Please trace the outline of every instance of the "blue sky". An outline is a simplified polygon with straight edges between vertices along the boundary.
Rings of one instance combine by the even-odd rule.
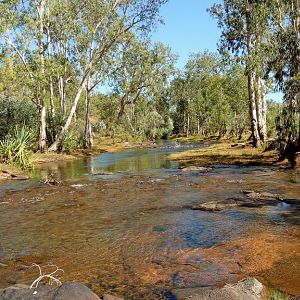
[[[169,0],[169,2],[161,8],[160,12],[165,24],[158,25],[155,31],[152,35],[152,39],[155,43],[159,41],[170,46],[173,52],[179,56],[177,64],[177,68],[183,68],[186,63],[190,53],[201,52],[205,50],[213,51],[217,51],[217,45],[220,35],[220,29],[218,28],[216,19],[212,18],[207,11],[214,3],[220,3],[222,0]],[[268,94],[268,98],[277,101],[281,101],[283,95],[279,93],[273,94]]]
[[[161,8],[160,13],[165,23],[164,25],[158,25],[156,30],[152,36],[153,41],[160,41],[170,46],[175,54],[179,55],[177,66],[180,68],[184,66],[190,53],[203,51],[207,49],[211,51],[217,51],[217,44],[220,34],[220,30],[218,29],[216,20],[212,18],[206,10],[219,1],[211,0],[169,0],[169,2]]]

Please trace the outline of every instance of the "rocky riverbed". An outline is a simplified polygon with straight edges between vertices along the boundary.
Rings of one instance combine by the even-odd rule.
[[[55,265],[64,270],[60,276],[61,282],[80,281],[98,295],[106,293],[129,299],[175,299],[173,291],[193,288],[222,286],[253,276],[267,286],[278,289],[292,295],[299,295],[300,246],[299,213],[300,178],[298,172],[274,167],[244,167],[215,165],[207,169],[192,169],[184,171],[163,159],[169,149],[164,148],[132,151],[106,154],[100,161],[94,158],[80,165],[80,161],[59,166],[51,166],[51,173],[58,184],[48,184],[45,179],[9,185],[0,190],[1,237],[0,252],[0,288],[20,283],[30,285],[37,276],[37,269],[32,267],[33,263],[42,266]],[[58,176],[54,170],[63,172],[71,177]]]

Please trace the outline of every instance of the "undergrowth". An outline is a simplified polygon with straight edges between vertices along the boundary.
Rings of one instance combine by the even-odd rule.
[[[27,169],[31,167],[31,151],[30,151],[34,139],[34,135],[32,131],[28,127],[24,126],[21,127],[17,126],[5,137],[5,139],[0,141],[0,158],[3,163],[13,164],[18,166],[23,169]]]

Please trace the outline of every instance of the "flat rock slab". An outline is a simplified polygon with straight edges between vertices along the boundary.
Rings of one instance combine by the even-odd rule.
[[[178,168],[185,172],[190,171],[197,171],[201,172],[206,171],[210,171],[214,168],[209,167],[197,166],[188,166],[186,167],[182,167]]]
[[[4,179],[21,180],[25,180],[29,179],[29,177],[25,175],[21,174],[16,174],[8,172],[8,171],[3,170],[1,171],[0,172],[0,179]]]
[[[238,282],[238,283],[234,284],[228,284],[221,288],[212,289],[210,288],[205,288],[187,289],[186,293],[175,293],[179,300],[183,299],[190,300],[260,300],[264,299],[265,288],[259,281],[254,278],[249,278]]]
[[[234,197],[219,201],[213,201],[202,203],[196,205],[185,207],[194,210],[209,211],[213,212],[214,211],[218,211],[230,209],[238,207],[261,207],[271,205],[277,205],[281,203],[286,204],[296,205],[296,206],[300,205],[300,199],[282,199],[279,195],[267,192],[243,191],[242,191],[244,195],[240,197]]]
[[[243,191],[247,198],[253,199],[268,200],[283,200],[278,194],[274,194],[269,192],[261,192],[249,191],[245,190],[247,191]]]
[[[223,202],[216,202],[210,201],[212,202],[208,202],[201,204],[192,206],[191,208],[192,210],[211,211],[219,211],[229,209],[236,207],[240,206],[239,205],[238,203],[233,201]]]

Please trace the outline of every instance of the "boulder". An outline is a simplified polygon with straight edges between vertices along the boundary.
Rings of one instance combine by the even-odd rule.
[[[100,298],[95,294],[87,287],[79,283],[75,282],[66,282],[60,286],[42,285],[36,288],[31,288],[31,289],[27,286],[20,287],[19,285],[12,286],[0,291],[0,300],[100,300]]]
[[[87,287],[84,285],[80,283],[74,282],[66,282],[56,289],[53,299],[54,300],[99,300],[100,298]]]

